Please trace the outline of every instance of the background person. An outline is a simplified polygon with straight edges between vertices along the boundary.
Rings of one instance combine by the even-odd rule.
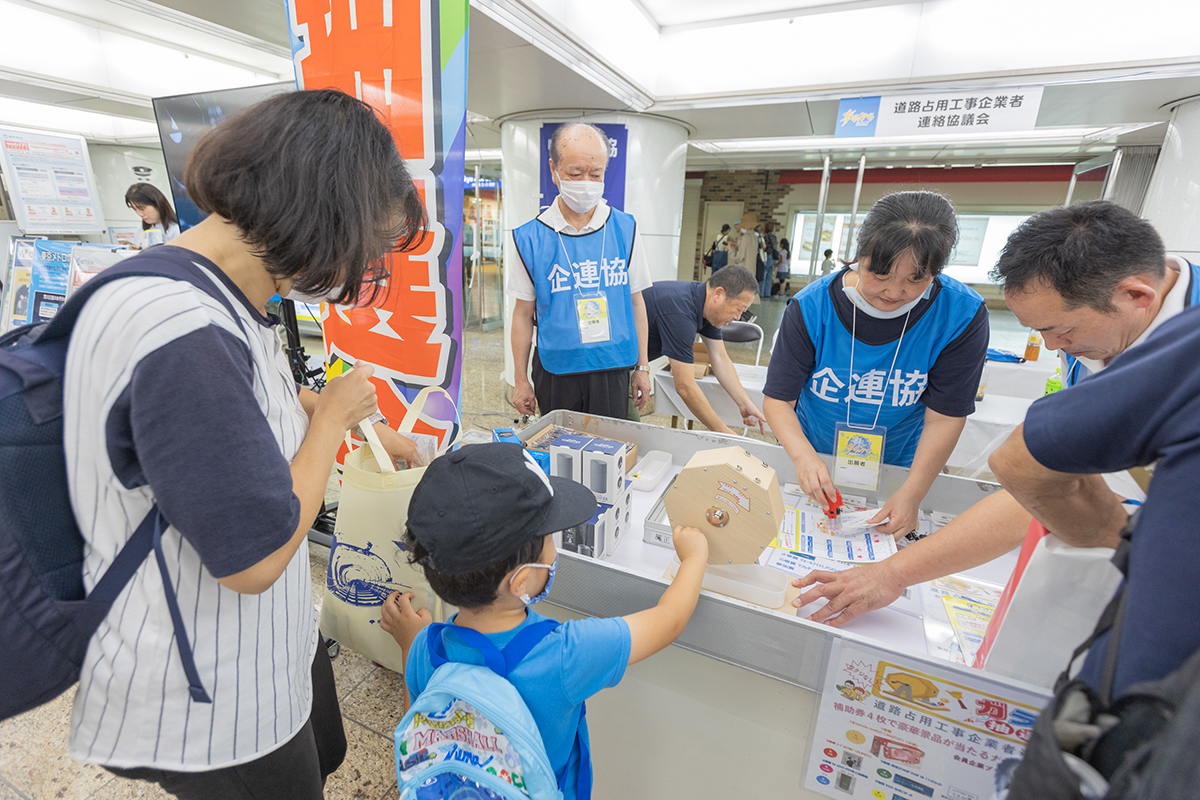
[[[725,349],[720,329],[739,318],[752,302],[757,283],[751,274],[740,267],[727,267],[704,282],[658,281],[644,292],[649,326],[648,356],[652,361],[663,355],[668,357],[676,389],[691,412],[710,430],[723,433],[734,433],[715,413],[696,380],[693,368],[695,336],[699,334],[718,382],[735,402],[746,426],[758,426],[762,433],[765,416],[750,400]]]
[[[1022,324],[1043,331],[1050,347],[1069,359],[1074,351],[1093,362],[1098,372],[1125,350],[1141,344],[1159,325],[1195,303],[1200,295],[1200,269],[1179,257],[1166,254],[1161,238],[1147,221],[1109,201],[1095,201],[1048,209],[1028,219],[1010,235],[993,274],[1003,285],[1006,301]],[[893,603],[906,587],[978,566],[1022,545],[1032,516],[1009,494],[1001,490],[980,501],[943,528],[885,561],[836,573],[814,572],[793,584],[809,589],[793,604],[801,607],[824,597],[830,601],[809,617],[838,627],[858,615]],[[1127,472],[1105,475],[1105,481],[1118,498],[1141,497],[1143,492]],[[1090,371],[1064,370],[1064,383],[1081,381]],[[1084,416],[1073,427],[1090,427]]]
[[[166,197],[155,185],[139,182],[130,186],[125,195],[126,205],[136,213],[142,221],[142,230],[138,233],[137,249],[171,241],[181,233],[175,212]]]
[[[156,558],[147,559],[120,595],[90,641],[74,701],[69,747],[72,756],[129,778],[153,781],[178,798],[322,798],[325,777],[339,766],[347,748],[329,658],[321,642],[312,600],[307,535],[321,506],[333,461],[347,431],[377,408],[369,365],[328,382],[319,396],[295,386],[267,300],[301,291],[350,304],[367,292],[363,284],[387,277],[384,255],[422,235],[424,208],[389,131],[369,106],[338,91],[284,93],[254,106],[208,133],[195,149],[184,178],[189,195],[208,216],[169,246],[152,248],[132,258],[148,266],[167,261],[193,265],[224,295],[236,314],[192,284],[156,277],[127,277],[100,288],[81,309],[67,353],[64,393],[68,487],[86,547],[83,582],[89,591],[155,504],[170,524],[162,534],[166,565],[189,631],[199,676],[213,703],[193,703],[180,661]]]
[[[821,272],[822,276],[830,274],[836,267],[836,263],[833,258],[833,253],[832,249],[826,249],[824,252],[824,259],[821,264]]]
[[[647,323],[642,291],[653,283],[635,238],[636,223],[631,215],[608,206],[602,197],[609,150],[607,135],[594,125],[567,122],[553,133],[550,145],[550,164],[559,195],[547,210],[515,230],[513,236],[520,265],[508,270],[507,294],[515,298],[511,334],[515,381],[513,404],[523,415],[562,409],[623,419],[627,418],[631,381],[636,408],[643,409],[651,390],[646,350]],[[538,339],[532,365],[532,384],[527,376],[536,313]]]
[[[729,249],[728,251],[730,226],[729,224],[723,224],[719,235],[712,245],[712,260],[711,271],[715,272],[725,266],[729,263]]]
[[[778,242],[775,232],[775,223],[771,220],[767,220],[763,227],[762,244],[764,267],[763,274],[760,279],[760,297],[767,297],[771,296],[771,284],[775,275],[775,265],[778,254]]]
[[[950,202],[934,192],[897,192],[876,202],[858,232],[857,265],[811,283],[798,293],[786,308],[764,388],[764,409],[769,424],[796,467],[797,484],[816,502],[823,505],[836,493],[829,471],[818,453],[833,453],[836,424],[849,422],[861,429],[878,425],[887,429],[882,462],[910,468],[909,476],[899,490],[888,499],[873,520],[880,532],[903,536],[916,527],[918,505],[953,450],[973,405],[989,338],[987,309],[979,295],[958,281],[940,274],[957,239],[957,222]]]
[[[787,294],[790,287],[790,262],[791,258],[790,249],[790,242],[786,237],[780,240],[779,254],[776,265],[775,285],[773,288],[773,295],[778,294]]]

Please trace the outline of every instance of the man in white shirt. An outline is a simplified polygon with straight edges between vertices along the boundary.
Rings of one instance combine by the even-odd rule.
[[[642,409],[650,393],[647,351],[648,327],[642,291],[653,284],[636,242],[636,224],[632,216],[607,205],[602,196],[609,149],[607,136],[594,125],[570,122],[556,129],[550,143],[550,164],[559,195],[547,210],[515,230],[513,236],[519,264],[508,270],[507,293],[515,299],[511,333],[515,378],[513,405],[524,414],[562,409],[620,418],[627,417],[631,379],[635,404]],[[535,324],[538,332],[530,383],[527,372]]]

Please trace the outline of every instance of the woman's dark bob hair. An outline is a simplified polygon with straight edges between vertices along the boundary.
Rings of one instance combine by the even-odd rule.
[[[947,263],[958,237],[958,226],[954,208],[948,199],[938,193],[929,191],[903,191],[886,195],[874,204],[858,232],[855,262],[866,262],[867,269],[874,274],[888,275],[897,260],[906,253],[912,256],[916,269],[916,278],[938,275]]]
[[[157,210],[162,228],[165,232],[172,224],[177,224],[178,220],[175,213],[167,199],[157,187],[151,184],[139,182],[131,185],[125,193],[125,203],[130,208],[151,206]],[[144,230],[153,227],[144,220],[142,224]]]
[[[194,150],[184,175],[187,192],[200,209],[234,223],[245,241],[274,277],[291,279],[295,290],[313,296],[345,286],[335,303],[357,304],[364,292],[372,297],[388,275],[386,255],[409,248],[422,237],[426,221],[423,204],[391,134],[368,105],[342,92],[327,89],[283,94],[260,102],[208,133]]]

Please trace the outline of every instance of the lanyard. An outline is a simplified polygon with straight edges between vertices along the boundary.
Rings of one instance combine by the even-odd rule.
[[[575,281],[577,294],[584,296],[582,289],[582,283],[577,272],[576,265],[571,259],[565,248],[565,243],[560,232],[556,231],[562,249]],[[602,249],[600,263],[602,268],[605,262],[606,233],[607,221],[601,226],[600,230],[602,238]],[[596,294],[602,294],[598,282],[594,290]]]
[[[853,393],[853,376],[854,354],[856,335],[857,306],[853,306],[852,317],[852,336],[849,383],[849,390],[847,398],[847,427],[856,427],[863,430],[870,430],[876,428],[882,409],[883,399],[881,398],[874,422],[870,427],[852,425],[850,417]],[[892,375],[903,340],[911,313],[911,308],[905,316],[904,323],[892,364],[888,371],[888,376]]]

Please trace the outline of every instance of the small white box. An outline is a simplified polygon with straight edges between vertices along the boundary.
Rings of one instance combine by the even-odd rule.
[[[577,482],[582,482],[583,474],[584,448],[593,440],[589,437],[570,435],[565,435],[559,437],[550,447],[550,476],[569,478]]]
[[[582,483],[592,490],[600,503],[614,504],[627,487],[625,466],[626,454],[626,443],[604,439],[594,439],[585,446],[583,452]]]
[[[599,503],[595,514],[589,521],[562,531],[562,549],[568,551],[596,558],[603,557],[608,551],[614,520],[613,507],[607,504]]]
[[[614,504],[611,512],[613,519],[613,524],[611,528],[611,534],[606,541],[605,556],[611,556],[615,551],[625,533],[630,529],[632,521],[632,490],[627,487],[619,496]]]

